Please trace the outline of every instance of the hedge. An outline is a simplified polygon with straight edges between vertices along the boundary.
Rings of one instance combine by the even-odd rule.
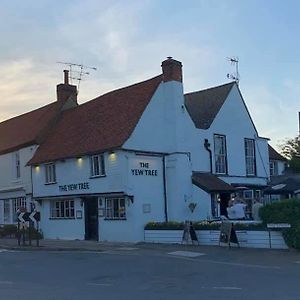
[[[274,202],[265,206],[260,209],[260,216],[262,220],[265,225],[269,223],[288,223],[292,226],[290,229],[286,229],[282,231],[284,239],[289,247],[292,247],[300,250],[300,199],[286,199],[278,202]]]

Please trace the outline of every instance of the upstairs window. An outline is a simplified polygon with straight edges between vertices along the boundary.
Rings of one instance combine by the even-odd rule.
[[[15,179],[19,179],[21,175],[20,164],[20,156],[19,152],[15,152],[14,154],[13,152],[13,159],[14,177]]]
[[[99,155],[94,155],[90,157],[90,163],[91,173],[91,177],[95,177],[104,176],[105,174],[105,169],[104,158],[103,154],[97,154]]]
[[[21,198],[17,198],[13,199],[13,212],[16,213],[19,211],[23,210],[26,211],[27,209],[26,198],[24,197],[19,197]]]
[[[270,167],[270,176],[278,175],[278,171],[277,162],[275,161],[270,161],[269,165]]]
[[[245,151],[246,169],[246,175],[251,176],[257,175],[256,174],[256,166],[255,147],[255,143],[254,139],[245,139]]]
[[[227,162],[226,143],[226,136],[222,135],[215,134],[214,137],[214,144],[215,164],[215,172],[218,174],[227,174]]]
[[[45,165],[45,180],[46,184],[56,183],[56,174],[55,165],[54,163],[50,163]]]

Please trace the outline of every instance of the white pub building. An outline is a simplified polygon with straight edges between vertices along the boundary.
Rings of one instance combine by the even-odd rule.
[[[201,220],[227,214],[226,208],[233,193],[249,201],[260,196],[261,191],[267,184],[269,177],[269,160],[267,139],[259,136],[237,85],[233,82],[220,86],[184,95],[182,80],[182,63],[171,58],[162,62],[162,74],[146,81],[110,92],[86,103],[63,111],[60,117],[28,163],[32,168],[33,196],[41,213],[41,227],[45,238],[58,239],[88,239],[118,241],[140,241],[144,239],[144,225],[150,221],[170,221]]]

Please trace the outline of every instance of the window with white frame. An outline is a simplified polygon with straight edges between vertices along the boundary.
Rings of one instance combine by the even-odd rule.
[[[4,206],[3,209],[3,213],[4,221],[3,219],[4,224],[6,224],[10,223],[11,209],[10,201],[9,199],[5,199],[3,205]]]
[[[219,174],[226,174],[227,172],[227,162],[226,143],[226,136],[222,135],[215,134],[214,137],[214,143],[215,163],[215,172]]]
[[[270,161],[269,165],[270,167],[270,176],[278,175],[278,169],[277,162],[275,161]]]
[[[255,147],[255,143],[254,139],[248,139],[246,138],[244,142],[245,144],[245,151],[246,169],[246,175],[250,175],[251,176],[256,175],[256,166]]]
[[[75,218],[74,205],[74,200],[59,200],[57,201],[51,201],[50,208],[50,218],[64,219],[67,218]]]
[[[13,155],[13,174],[15,175],[13,175],[15,179],[16,179],[20,178],[21,174],[20,165],[20,156],[19,152],[14,152]]]
[[[99,154],[97,155],[92,155],[90,158],[90,163],[91,177],[95,177],[104,176],[105,174],[105,169],[104,156],[103,154]]]
[[[56,183],[56,175],[55,164],[53,163],[48,163],[50,164],[45,164],[45,180],[46,184],[55,183]]]
[[[126,213],[125,202],[125,198],[106,198],[105,201],[105,212],[106,210],[105,217],[107,219],[118,219],[122,220],[126,219]]]
[[[27,210],[26,199],[26,197],[21,197],[13,199],[13,213],[17,213],[19,211],[23,210]]]

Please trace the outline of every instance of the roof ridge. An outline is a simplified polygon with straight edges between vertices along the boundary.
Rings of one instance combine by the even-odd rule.
[[[203,92],[204,92],[214,89],[223,87],[229,85],[233,85],[237,82],[233,81],[231,82],[220,85],[208,88],[205,89],[192,92],[185,93],[184,96],[198,93]]]

